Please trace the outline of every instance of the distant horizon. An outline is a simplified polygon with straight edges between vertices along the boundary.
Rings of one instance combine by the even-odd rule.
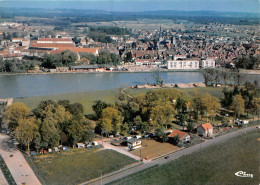
[[[152,0],[151,1],[145,0],[131,0],[133,1],[125,0],[74,0],[76,1],[68,0],[63,1],[61,0],[46,0],[42,1],[36,0],[19,0],[21,1],[13,0],[0,0],[0,7],[13,8],[31,8],[54,9],[70,9],[93,10],[102,10],[118,12],[134,12],[157,11],[166,11],[170,10],[175,11],[210,11],[221,12],[254,13],[260,13],[260,1],[256,0],[193,0],[162,0],[158,1]]]

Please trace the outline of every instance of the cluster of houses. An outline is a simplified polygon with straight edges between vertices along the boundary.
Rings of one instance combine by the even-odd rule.
[[[10,32],[0,32],[0,37],[4,38],[0,44],[0,58],[4,60],[15,59],[21,60],[25,56],[33,56],[42,57],[45,53],[53,54],[68,50],[76,53],[78,57],[78,62],[85,59],[80,57],[80,53],[91,53],[96,56],[99,55],[101,49],[105,48],[111,53],[117,54],[123,59],[130,53],[132,58],[131,62],[125,62],[121,64],[123,68],[129,71],[140,71],[151,70],[159,67],[171,70],[196,70],[200,68],[210,68],[217,67],[228,63],[232,64],[238,57],[251,55],[260,54],[259,39],[256,35],[257,30],[253,26],[247,29],[233,25],[229,25],[211,24],[207,26],[198,26],[188,27],[185,25],[178,25],[182,28],[163,29],[145,30],[139,30],[133,29],[132,32],[137,36],[123,35],[125,36],[109,35],[115,41],[111,43],[104,43],[95,41],[91,38],[84,39],[86,35],[83,27],[79,29],[76,37],[73,32],[56,31],[52,30],[52,34],[48,34],[50,30],[40,30],[36,27],[24,24],[2,23],[0,27],[8,27],[13,34],[14,29],[22,28],[23,34],[15,34],[22,37],[17,37],[9,39],[5,39],[3,35]],[[227,36],[223,37],[196,33],[197,32],[224,32],[228,33],[233,32],[244,35],[250,35],[250,37],[242,36],[240,38]],[[79,42],[74,41],[75,36]],[[81,71],[86,69],[74,69]]]
[[[184,144],[190,142],[191,136],[190,138],[190,134],[187,133],[177,129],[175,129],[175,130],[167,132],[169,141],[170,143],[174,143],[176,137],[179,137],[179,141],[175,144]],[[213,126],[209,123],[204,123],[197,127],[197,135],[203,137],[208,138],[213,136]],[[141,136],[138,135],[134,137],[128,136],[123,138],[127,141],[127,143],[128,147],[130,151],[133,150],[137,149],[142,147]],[[155,134],[153,133],[149,135],[147,135],[147,137],[151,136],[155,136]]]

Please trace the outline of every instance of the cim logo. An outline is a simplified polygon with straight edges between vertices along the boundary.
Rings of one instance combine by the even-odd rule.
[[[248,174],[244,171],[239,171],[235,173],[236,176],[241,177],[248,177],[253,178],[253,174]]]

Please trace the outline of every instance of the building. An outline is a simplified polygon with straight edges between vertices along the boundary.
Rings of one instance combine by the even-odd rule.
[[[213,134],[213,126],[209,123],[205,123],[203,124],[198,127],[197,128],[197,132],[199,136],[206,137],[211,137]]]
[[[172,142],[175,138],[176,137],[179,135],[180,139],[179,137],[180,141],[178,142],[181,144],[186,143],[190,141],[190,135],[185,132],[175,129],[175,130],[171,132],[168,136],[169,140],[171,141],[172,139]]]
[[[211,58],[204,60],[201,61],[201,68],[215,68],[216,64],[215,65],[215,60]]]
[[[185,70],[195,70],[199,69],[199,60],[190,58],[191,59],[186,58],[188,59],[183,59],[171,60],[167,61],[167,67],[168,69]]]
[[[38,44],[43,43],[48,44],[46,43],[51,44],[73,44],[75,43],[71,40],[73,39],[67,38],[39,38],[37,41]]]
[[[129,150],[134,150],[138,148],[141,148],[141,140],[135,139],[133,138],[127,141]]]

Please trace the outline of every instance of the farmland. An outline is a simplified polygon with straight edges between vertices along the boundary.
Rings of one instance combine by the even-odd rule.
[[[224,143],[219,143],[213,146],[180,158],[163,165],[150,168],[137,174],[132,175],[117,181],[111,184],[122,184],[126,185],[131,184],[169,184],[169,182],[174,182],[174,184],[232,184],[236,185],[255,184],[259,184],[259,150],[260,144],[259,139],[260,135],[258,131],[247,135],[241,135]],[[234,175],[236,172],[241,170],[254,175],[254,178],[239,178]]]

